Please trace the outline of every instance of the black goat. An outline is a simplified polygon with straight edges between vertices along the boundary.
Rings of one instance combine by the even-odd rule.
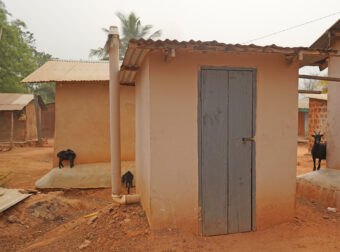
[[[65,150],[67,151],[61,150],[63,151],[58,152],[57,156],[59,159],[59,168],[64,167],[63,163],[61,162],[64,160],[70,160],[70,167],[72,168],[74,165],[74,160],[76,157],[76,156],[75,152],[69,149]]]
[[[122,177],[121,182],[124,183],[125,183],[126,187],[127,189],[128,187],[128,195],[130,192],[130,188],[133,187],[133,177],[134,177],[132,173],[129,171],[127,171]]]
[[[321,160],[326,160],[326,151],[327,143],[321,143],[321,139],[323,135],[319,133],[311,136],[315,138],[311,153],[312,155],[314,167],[313,165],[313,171],[315,171],[316,169],[316,164],[315,166],[316,159],[320,159],[319,160],[317,171],[318,170],[320,169]]]

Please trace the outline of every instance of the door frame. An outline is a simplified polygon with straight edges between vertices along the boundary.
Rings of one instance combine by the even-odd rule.
[[[198,78],[198,92],[197,94],[198,98],[197,113],[198,135],[198,187],[198,204],[199,214],[198,218],[199,226],[199,233],[203,236],[203,211],[204,211],[202,199],[203,199],[202,166],[202,118],[203,120],[202,113],[202,70],[216,70],[239,71],[252,71],[252,92],[253,96],[252,109],[252,137],[256,137],[256,114],[257,92],[257,69],[255,68],[230,67],[224,66],[201,66],[197,76]],[[251,230],[254,231],[256,230],[256,141],[252,141],[252,157],[251,161],[252,165],[251,170],[251,188],[252,192],[251,199]]]

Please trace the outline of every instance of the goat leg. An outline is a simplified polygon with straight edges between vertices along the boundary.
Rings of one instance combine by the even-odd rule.
[[[319,160],[318,166],[317,170],[320,170],[321,160],[320,158]]]
[[[313,158],[313,171],[317,170],[316,169],[316,166],[315,161],[316,161],[314,157]]]
[[[74,165],[74,159],[71,159],[70,162],[70,167],[72,168]]]

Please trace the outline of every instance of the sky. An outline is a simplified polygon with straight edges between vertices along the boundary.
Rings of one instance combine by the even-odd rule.
[[[127,14],[133,11],[139,16],[143,25],[152,24],[155,30],[161,29],[163,33],[160,39],[195,40],[209,41],[214,40],[226,43],[244,43],[252,39],[338,12],[340,12],[340,0],[325,0],[321,1],[311,0],[236,0],[232,1],[212,0],[183,0],[179,1],[175,0],[88,0],[3,0],[8,11],[12,14],[13,18],[17,18],[25,22],[29,31],[33,33],[36,40],[37,49],[49,53],[55,58],[79,60],[87,60],[90,49],[104,46],[106,39],[106,34],[100,29],[115,25],[120,26],[120,22],[114,14],[119,11]],[[340,18],[339,14],[266,38],[252,42],[259,45],[275,44],[281,46],[309,46],[328,28]],[[308,72],[315,71],[308,68]]]

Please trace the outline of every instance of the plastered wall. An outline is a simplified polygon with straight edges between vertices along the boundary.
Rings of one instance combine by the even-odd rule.
[[[164,61],[164,56],[158,52],[151,53],[143,65],[143,71],[139,71],[136,84],[137,92],[137,107],[139,100],[145,100],[148,95],[149,103],[145,102],[143,107],[137,108],[137,139],[136,154],[137,158],[136,167],[137,173],[150,169],[150,192],[144,187],[137,188],[144,198],[143,206],[150,203],[150,208],[147,212],[148,218],[152,228],[162,228],[166,227],[177,228],[198,232],[198,167],[197,124],[197,92],[198,72],[203,65],[212,66],[244,67],[257,69],[256,172],[256,218],[257,228],[261,229],[271,225],[287,221],[293,218],[295,210],[295,181],[297,137],[297,111],[298,65],[296,61],[289,65],[282,55],[236,55],[236,54],[185,52],[176,51],[176,57],[167,62]],[[150,164],[143,162],[143,167],[138,160],[139,155],[146,159],[150,158]],[[145,152],[149,145],[151,153]],[[143,132],[138,131],[143,124]],[[141,118],[141,114],[149,116]],[[143,121],[149,121],[149,125]]]
[[[340,129],[340,86],[338,82],[334,82],[328,81],[328,103],[327,107],[328,113],[328,125],[329,123],[327,138],[327,167],[334,169],[340,169]],[[330,56],[328,66],[328,75],[332,77],[336,77],[340,78],[340,57]],[[332,47],[331,49],[340,50],[340,40],[338,39]]]
[[[141,197],[141,203],[143,207],[146,212],[148,219],[151,215],[150,203],[151,205],[150,194],[150,158],[151,160],[150,151],[150,89],[149,68],[149,64],[148,60],[146,60],[140,70],[140,73],[137,79],[138,85],[136,85],[136,151],[136,166],[139,169],[136,169],[136,188],[137,192]]]
[[[65,83],[59,82],[56,85],[55,120],[55,138],[54,159],[53,166],[57,166],[58,162],[56,155],[61,150],[71,149],[75,151],[77,155],[75,163],[85,163],[108,162],[110,161],[109,99],[109,87],[108,82],[69,82]],[[121,86],[121,139],[122,144],[121,157],[123,161],[134,160],[135,156],[135,87]]]

